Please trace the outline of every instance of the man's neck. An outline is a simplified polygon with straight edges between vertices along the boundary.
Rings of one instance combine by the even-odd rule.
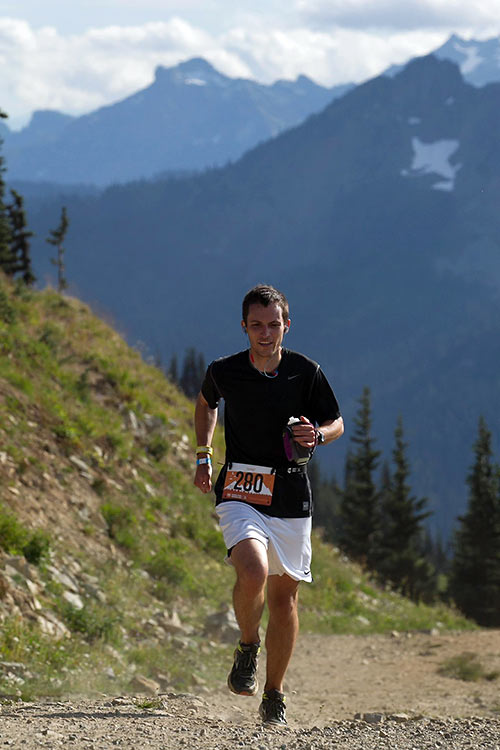
[[[270,357],[260,357],[250,349],[249,352],[249,356],[250,362],[255,369],[270,374],[276,371],[282,358],[282,347],[280,347],[278,351]]]

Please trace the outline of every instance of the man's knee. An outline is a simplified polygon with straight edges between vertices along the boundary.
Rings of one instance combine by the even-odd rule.
[[[248,590],[257,591],[263,589],[266,583],[267,577],[267,567],[260,562],[255,560],[239,566],[237,570],[237,578],[239,585]]]
[[[234,566],[236,570],[238,584],[246,589],[253,590],[260,590],[265,586],[268,574],[267,553],[264,546],[259,542],[255,540],[245,540],[234,547],[231,555]]]

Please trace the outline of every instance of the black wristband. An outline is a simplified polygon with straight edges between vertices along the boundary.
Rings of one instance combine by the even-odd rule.
[[[324,433],[320,430],[319,429],[315,429],[316,439],[316,445],[322,445],[325,441],[325,437]]]

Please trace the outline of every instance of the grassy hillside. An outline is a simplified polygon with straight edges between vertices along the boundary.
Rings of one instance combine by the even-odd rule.
[[[193,405],[154,367],[78,300],[63,297],[51,290],[36,292],[12,285],[0,276],[0,621],[0,692],[7,694],[58,694],[76,690],[114,692],[137,686],[137,674],[155,679],[162,689],[210,685],[212,680],[224,680],[233,644],[220,633],[206,631],[206,617],[223,610],[229,602],[233,572],[223,563],[224,547],[217,528],[212,499],[202,496],[191,486],[195,441],[192,425]],[[355,632],[468,627],[466,621],[449,610],[417,606],[393,594],[379,591],[362,572],[315,536],[314,585],[302,588],[302,628],[318,632]],[[215,461],[222,461],[223,445],[220,430],[215,439]]]

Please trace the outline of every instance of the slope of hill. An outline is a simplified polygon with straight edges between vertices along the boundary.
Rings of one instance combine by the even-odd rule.
[[[162,689],[203,686],[215,679],[222,681],[237,632],[227,610],[233,574],[223,563],[224,550],[209,499],[194,491],[191,482],[194,436],[190,427],[193,407],[162,375],[76,299],[64,298],[49,290],[40,294],[12,286],[0,276],[0,619],[0,687],[2,694],[61,693],[78,690],[117,692],[124,689],[152,689],[147,677]],[[365,574],[341,560],[338,553],[315,537],[315,578],[318,585],[304,590],[302,618],[304,630],[327,632],[370,632],[468,625],[448,609],[417,606],[373,586]],[[222,447],[219,433],[214,446],[220,458]]]
[[[431,56],[415,60],[394,78],[379,77],[353,90],[302,125],[249,152],[236,164],[192,178],[136,184],[106,190],[101,196],[66,196],[58,201],[30,200],[30,221],[41,239],[57,221],[62,199],[67,203],[71,222],[67,256],[68,276],[80,296],[115,316],[131,341],[141,340],[166,359],[194,345],[209,359],[244,347],[238,322],[241,297],[252,284],[266,279],[285,289],[291,301],[293,323],[287,344],[319,360],[336,388],[350,433],[355,404],[365,384],[373,388],[374,430],[386,457],[390,456],[393,429],[399,412],[403,417],[410,448],[414,491],[429,498],[435,513],[433,524],[447,535],[465,504],[465,480],[480,413],[497,435],[500,394],[494,375],[500,366],[496,331],[499,319],[500,237],[500,83],[476,88],[465,83],[456,66]],[[40,279],[49,271],[46,247],[39,240],[34,255]],[[340,477],[346,442],[325,456]],[[180,319],[183,326],[166,327],[166,321]]]
[[[271,85],[264,85],[250,80],[232,79],[218,72],[203,59],[195,58],[168,69],[161,67],[157,68],[154,82],[148,87],[123,100],[80,117],[71,118],[56,112],[36,112],[28,126],[18,133],[4,133],[6,154],[12,179],[68,184],[89,183],[101,186],[151,177],[167,171],[193,171],[224,164],[239,157],[251,147],[302,121],[312,113],[320,110],[335,97],[342,95],[350,86],[321,87],[303,75],[295,81],[278,81]]]

